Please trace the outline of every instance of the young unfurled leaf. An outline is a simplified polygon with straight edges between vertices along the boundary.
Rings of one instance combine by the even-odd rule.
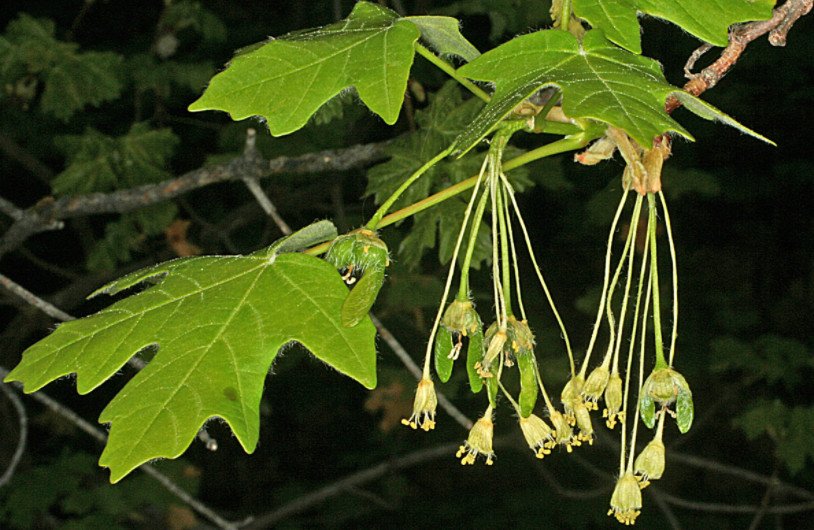
[[[672,22],[701,40],[720,47],[725,47],[728,43],[728,30],[731,25],[740,22],[764,20],[770,17],[775,0],[721,0],[713,2],[706,0],[573,0],[574,13],[591,24],[593,28],[603,30],[611,41],[635,53],[641,53],[640,30],[638,19],[640,13],[660,18]]]
[[[368,317],[351,329],[341,325],[339,315],[348,290],[334,268],[323,260],[300,253],[279,254],[284,242],[246,256],[213,256],[176,259],[126,276],[95,292],[113,294],[150,280],[154,285],[91,316],[60,325],[54,333],[27,349],[20,364],[6,377],[6,381],[21,381],[29,393],[60,377],[76,372],[77,391],[85,395],[119,371],[131,356],[147,348],[159,347],[154,359],[126,385],[102,412],[98,421],[110,424],[110,436],[99,463],[111,469],[111,481],[116,482],[137,466],[152,459],[177,457],[188,447],[203,424],[212,417],[224,418],[247,453],[255,450],[259,434],[259,404],[266,375],[281,346],[297,340],[321,360],[370,389],[376,385],[375,329]],[[335,228],[328,233],[318,227],[303,239],[295,235],[292,240],[312,240],[335,236]]]
[[[676,421],[680,432],[685,433],[689,430],[692,424],[694,416],[694,409],[692,395],[690,392],[679,392],[677,397],[676,406]]]
[[[449,330],[441,324],[438,328],[435,340],[434,349],[434,357],[435,369],[440,381],[446,383],[449,379],[452,372],[454,361],[450,356],[453,348],[455,346],[453,336]]]
[[[422,34],[443,53],[453,53],[468,57],[476,56],[477,52],[460,34],[449,31],[454,19],[442,22],[443,17],[419,17],[401,18],[393,11],[369,2],[358,2],[347,19],[322,28],[289,34],[243,52],[234,58],[225,71],[214,77],[204,94],[189,107],[189,111],[224,110],[236,120],[258,115],[266,120],[270,131],[275,137],[288,134],[301,128],[322,105],[344,90],[353,87],[364,104],[390,125],[397,120],[404,97],[408,76],[414,57],[416,41]]]
[[[341,316],[343,325],[347,327],[352,327],[356,325],[366,317],[374,303],[383,284],[385,275],[384,269],[376,268],[372,268],[364,273],[359,281],[355,284],[342,305]]]
[[[496,90],[490,102],[468,130],[461,134],[456,141],[458,148],[464,151],[469,149],[488,133],[522,101],[544,86],[558,86],[562,92],[562,107],[565,114],[572,118],[590,118],[622,128],[642,145],[650,145],[653,137],[667,131],[673,131],[692,140],[691,135],[664,111],[665,99],[678,89],[667,83],[656,61],[630,53],[610,43],[598,29],[586,33],[581,43],[571,33],[555,30],[545,30],[518,37],[484,54],[458,70],[460,74],[475,80],[496,82]]]
[[[480,392],[483,387],[483,381],[475,367],[476,364],[483,362],[484,354],[483,344],[484,336],[482,328],[480,328],[470,335],[469,344],[467,350],[467,370],[470,388],[472,392],[476,394]]]
[[[443,16],[417,16],[403,18],[413,23],[420,29],[423,39],[437,52],[444,55],[455,55],[469,62],[481,54],[460,32],[460,22],[455,18]]]
[[[531,413],[536,403],[538,395],[539,389],[536,377],[536,361],[533,354],[529,352],[524,352],[515,356],[520,375],[520,391],[518,401],[521,411],[521,417],[528,417]]]

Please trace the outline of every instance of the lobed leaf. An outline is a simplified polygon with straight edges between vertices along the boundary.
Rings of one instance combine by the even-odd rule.
[[[590,118],[621,128],[643,145],[650,145],[653,137],[667,131],[673,131],[692,140],[691,135],[664,111],[665,99],[678,89],[667,83],[656,61],[627,52],[610,43],[598,29],[586,33],[581,44],[571,33],[555,30],[544,30],[516,38],[486,53],[458,70],[460,74],[475,80],[495,82],[496,88],[492,99],[469,128],[456,139],[458,149],[466,152],[485,136],[520,103],[542,87],[557,86],[562,92],[562,107],[565,114],[572,118]]]
[[[247,453],[255,449],[259,434],[259,404],[266,375],[280,348],[293,341],[301,343],[321,360],[370,389],[376,385],[375,327],[367,316],[352,329],[342,325],[339,316],[348,291],[333,267],[320,259],[300,253],[278,254],[276,249],[286,246],[279,244],[247,256],[213,256],[176,259],[126,276],[95,292],[113,294],[148,280],[156,284],[91,316],[60,325],[56,331],[24,352],[22,361],[4,380],[23,382],[26,392],[33,392],[56,379],[75,372],[78,392],[88,393],[119,371],[131,356],[148,348],[159,348],[151,363],[126,384],[102,412],[98,421],[110,424],[110,436],[99,463],[111,469],[111,481],[115,483],[137,466],[152,459],[177,457],[188,447],[204,423],[214,417],[224,418]]]
[[[235,121],[257,115],[266,120],[272,136],[280,136],[299,130],[317,110],[336,95],[352,88],[367,107],[391,126],[397,119],[403,102],[408,76],[414,57],[416,41],[422,36],[441,53],[457,55],[466,59],[476,57],[479,53],[458,31],[457,20],[447,17],[400,17],[393,11],[369,2],[362,1],[357,3],[347,19],[322,28],[289,34],[264,44],[252,46],[239,52],[225,70],[214,77],[203,95],[189,106],[189,111],[220,110],[228,112]]]

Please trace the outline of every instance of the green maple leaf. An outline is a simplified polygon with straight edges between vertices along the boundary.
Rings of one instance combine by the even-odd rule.
[[[368,2],[358,2],[347,19],[319,29],[293,33],[252,48],[235,57],[226,70],[214,77],[204,94],[189,106],[190,111],[217,110],[227,111],[235,121],[257,115],[265,119],[272,135],[279,136],[291,133],[304,126],[310,117],[331,98],[352,87],[370,110],[382,117],[387,124],[393,124],[397,120],[403,100],[409,72],[414,58],[416,41],[422,36],[441,53],[458,54],[467,58],[476,56],[478,51],[457,32],[457,21],[443,17],[420,17],[400,18],[395,12]]]
[[[9,23],[4,37],[0,37],[0,80],[6,87],[13,87],[21,82],[30,82],[28,76],[34,76],[45,85],[40,100],[40,106],[43,111],[65,121],[87,105],[98,106],[102,103],[119,97],[122,87],[119,71],[123,60],[118,54],[107,52],[80,52],[78,44],[60,41],[55,38],[55,23],[46,19],[39,19],[21,13],[16,19]],[[32,91],[26,98],[33,98],[36,92]]]
[[[153,129],[146,123],[134,123],[127,134],[117,137],[109,137],[89,127],[82,135],[70,135],[58,137],[56,141],[57,147],[66,154],[68,161],[67,167],[53,179],[52,184],[54,193],[58,195],[104,192],[158,182],[173,177],[166,169],[178,143],[178,139],[169,128]]]
[[[574,13],[591,24],[592,28],[601,29],[611,41],[635,53],[641,53],[640,29],[638,19],[638,13],[650,15],[672,22],[703,41],[724,48],[728,43],[728,29],[733,23],[767,19],[771,17],[774,0],[574,0],[573,5]]]
[[[562,93],[562,109],[570,118],[589,118],[621,128],[642,145],[649,146],[653,137],[671,130],[691,140],[691,134],[668,115],[663,107],[668,96],[674,95],[691,111],[704,118],[722,121],[762,140],[770,142],[703,101],[667,83],[657,62],[622,49],[609,42],[600,30],[591,30],[585,34],[581,43],[570,33],[557,30],[545,30],[516,38],[488,52],[460,68],[459,73],[474,80],[495,82],[496,89],[490,102],[473,122],[456,140],[457,147],[464,153],[485,136],[521,102],[543,86],[558,86]]]
[[[145,349],[159,347],[154,359],[124,387],[100,414],[100,423],[110,423],[110,436],[99,463],[111,469],[111,482],[118,481],[137,466],[152,459],[177,457],[187,448],[208,418],[219,417],[226,421],[245,450],[252,453],[259,437],[259,404],[266,374],[281,347],[293,341],[301,343],[321,360],[370,389],[376,386],[375,328],[367,316],[351,329],[340,323],[340,312],[348,290],[332,265],[317,258],[300,253],[285,253],[337,236],[332,224],[323,220],[270,247],[247,256],[215,256],[178,259],[125,276],[97,291],[112,294],[149,280],[157,284],[94,315],[59,326],[53,334],[27,349],[20,363],[4,380],[22,382],[29,393],[60,377],[76,372],[77,391],[87,394],[121,369],[131,356]]]

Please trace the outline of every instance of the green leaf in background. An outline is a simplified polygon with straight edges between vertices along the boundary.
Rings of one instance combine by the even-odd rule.
[[[504,34],[512,34],[525,33],[531,28],[538,28],[550,22],[549,11],[551,3],[547,0],[459,0],[435,11],[440,14],[451,15],[487,15],[490,23],[489,39],[496,43]]]
[[[417,26],[421,32],[422,37],[434,50],[443,55],[452,55],[460,57],[467,61],[471,61],[481,54],[460,32],[460,23],[456,18],[441,16],[417,16],[404,18]]]
[[[674,131],[692,140],[691,135],[664,111],[665,99],[678,89],[666,83],[657,61],[632,54],[613,45],[597,30],[587,32],[581,44],[571,33],[555,30],[544,30],[516,38],[488,52],[458,70],[460,74],[475,80],[496,82],[496,89],[491,101],[474,122],[456,141],[459,148],[464,151],[468,150],[487,134],[522,101],[544,86],[558,86],[562,91],[562,107],[566,115],[572,118],[589,118],[608,123],[624,130],[643,145],[650,145],[653,137],[667,131]]]
[[[104,192],[156,182],[171,178],[172,174],[167,171],[168,163],[173,154],[178,143],[178,139],[170,129],[151,129],[147,123],[135,123],[127,134],[119,137],[111,137],[89,128],[83,135],[64,136],[57,139],[57,147],[66,154],[68,161],[67,168],[57,175],[52,182],[53,192],[57,195],[80,194],[95,192]]]
[[[289,35],[269,42],[259,48],[235,57],[226,70],[214,77],[204,94],[188,108],[192,111],[225,110],[236,120],[258,115],[265,119],[272,134],[276,136],[288,134],[302,127],[316,110],[331,98],[349,87],[354,87],[365,104],[389,124],[396,122],[403,100],[407,79],[414,55],[414,45],[421,33],[414,24],[398,17],[394,12],[367,2],[358,2],[346,20],[318,29]]]
[[[0,38],[0,83],[7,88],[5,93],[25,102],[33,100],[37,92],[35,83],[40,82],[45,86],[40,99],[41,110],[65,121],[87,105],[95,106],[118,97],[122,89],[120,70],[122,59],[119,55],[108,52],[79,52],[78,44],[59,41],[54,37],[55,27],[51,20],[39,19],[21,13],[17,18],[8,24],[5,35]]]
[[[641,31],[638,20],[639,14],[651,15],[671,22],[703,41],[724,48],[728,43],[728,27],[735,23],[769,19],[775,0],[577,0],[573,0],[574,13],[591,24],[592,28],[601,29],[611,41],[635,53],[641,53]]]
[[[778,399],[771,401],[761,400],[734,419],[733,423],[742,429],[750,440],[766,434],[775,445],[775,451],[777,456],[787,467],[792,474],[798,474],[804,467],[807,459],[814,459],[814,446],[811,442],[811,434],[814,430],[814,406],[788,406]]]
[[[333,225],[324,220],[293,236],[294,245],[287,245],[285,240],[248,256],[217,256],[177,259],[124,277],[95,292],[113,294],[150,280],[158,284],[120,301],[94,315],[60,325],[56,331],[24,352],[22,361],[4,380],[22,382],[29,393],[60,377],[76,372],[77,390],[85,395],[119,371],[132,355],[149,348],[159,348],[153,360],[129,382],[102,412],[98,421],[110,424],[110,436],[99,465],[111,468],[111,481],[115,483],[139,465],[155,458],[176,458],[188,447],[206,421],[214,417],[224,418],[247,453],[255,450],[259,434],[259,404],[266,375],[280,348],[293,341],[300,342],[321,360],[370,389],[376,386],[375,328],[368,317],[351,329],[341,324],[339,315],[348,290],[332,265],[320,259],[300,253],[277,253],[336,236]]]
[[[162,202],[122,214],[119,219],[107,223],[103,239],[97,241],[91,250],[87,258],[87,269],[91,271],[115,270],[118,264],[131,262],[133,258],[132,253],[140,249],[144,244],[146,238],[162,234],[177,216],[178,210],[175,204],[170,202]]]

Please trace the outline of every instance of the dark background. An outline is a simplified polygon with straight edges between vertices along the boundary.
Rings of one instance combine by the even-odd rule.
[[[678,109],[674,116],[696,137],[697,142],[676,141],[664,177],[679,256],[681,320],[678,363],[694,392],[697,422],[686,436],[667,428],[667,467],[664,478],[645,494],[640,527],[811,528],[811,510],[780,514],[731,513],[741,507],[790,505],[814,499],[725,472],[727,465],[814,491],[814,409],[811,392],[814,294],[814,223],[814,161],[811,156],[812,88],[811,16],[794,26],[785,48],[773,48],[762,38],[751,45],[726,79],[702,97],[779,144],[774,148]],[[463,440],[465,432],[441,411],[436,431],[424,435],[386,422],[410,411],[414,383],[389,349],[380,343],[380,389],[370,394],[295,348],[279,358],[267,383],[262,406],[261,442],[255,454],[246,456],[223,423],[209,423],[209,433],[220,445],[214,453],[196,441],[180,461],[157,464],[232,521],[262,515],[345,476],[414,451]],[[597,528],[617,525],[606,513],[618,458],[616,440],[601,426],[595,446],[534,461],[506,409],[496,419],[497,465],[462,468],[451,453],[388,473],[283,519],[281,527],[498,527]],[[5,95],[0,101],[0,196],[25,209],[52,193],[48,180],[67,166],[57,138],[94,128],[109,136],[124,135],[136,120],[171,129],[180,141],[165,169],[173,176],[237,154],[249,122],[233,125],[223,113],[187,113],[186,109],[202,90],[172,84],[164,93],[144,87],[124,74],[120,97],[82,110],[66,121],[54,119],[32,102],[26,109]],[[101,449],[81,431],[24,397],[31,422],[30,444],[12,483],[0,490],[0,527],[19,528],[195,526],[186,507],[137,472],[117,486],[106,485],[106,472],[94,466]],[[4,2],[0,10],[0,30],[21,12],[54,20],[58,40],[74,40],[82,51],[112,51],[126,57],[151,53],[162,32],[172,33],[179,46],[168,60],[199,65],[213,75],[236,49],[288,31],[329,23],[351,11],[347,1],[202,3],[226,32],[223,40],[191,27],[161,27],[162,2]],[[567,154],[553,163],[530,168],[535,186],[521,198],[545,271],[576,345],[587,343],[600,284],[606,232],[619,192],[620,160],[589,168],[574,165]],[[89,267],[88,256],[116,215],[69,220],[64,230],[36,235],[0,261],[0,272],[74,315],[85,315],[102,307],[83,298],[104,282],[127,271],[175,256],[161,233],[146,236],[112,267]],[[241,184],[222,184],[199,190],[177,201],[178,217],[191,221],[187,238],[206,254],[255,251],[281,235]],[[366,184],[364,170],[267,180],[264,185],[290,226],[300,227],[318,218],[331,217],[342,230],[360,225],[376,208],[371,198],[362,198]],[[421,358],[443,271],[434,252],[427,253],[418,272],[395,266],[375,310],[415,359]],[[444,9],[463,20],[462,32],[483,52],[516,34],[547,27],[547,3],[534,1],[458,2],[407,0],[390,4],[416,15]],[[410,131],[407,118],[388,128],[362,107],[346,107],[342,121],[308,127],[284,139],[260,138],[261,151],[270,157],[383,140]],[[46,334],[55,323],[6,292],[0,293],[0,366],[12,368],[25,348]],[[670,83],[683,85],[683,64],[698,42],[674,26],[644,19],[643,53],[659,60]],[[92,421],[131,374],[127,371],[90,395],[78,397],[70,380],[55,382],[43,390]],[[562,355],[545,349],[558,338],[541,304],[530,304],[541,312],[535,332],[556,389],[566,376]],[[0,399],[0,467],[10,458],[17,440],[17,418],[6,398]],[[464,377],[440,387],[468,416],[477,416],[483,400],[466,392]],[[440,87],[444,77],[418,58],[411,74],[430,92]],[[408,231],[409,223],[382,233],[392,249]],[[481,271],[475,289],[488,289],[489,277]],[[713,49],[700,67],[717,57]]]

